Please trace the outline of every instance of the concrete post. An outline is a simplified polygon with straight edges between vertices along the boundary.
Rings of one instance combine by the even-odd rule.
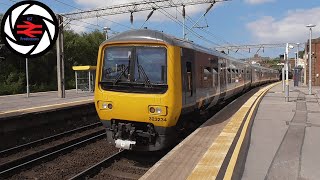
[[[88,71],[89,79],[88,77],[89,85],[89,92],[91,92],[91,71],[90,70]]]
[[[76,93],[78,93],[78,77],[77,79],[78,75],[77,77],[77,71],[75,71],[75,77],[76,89]]]
[[[59,25],[59,31],[57,40],[56,44],[57,48],[57,74],[58,92],[58,97],[63,98],[65,98],[65,92],[64,67],[64,63],[63,44],[63,18],[61,15],[57,15],[57,17]]]
[[[28,58],[26,58],[26,82],[27,96],[28,98],[30,95],[29,82],[29,78],[28,63]]]

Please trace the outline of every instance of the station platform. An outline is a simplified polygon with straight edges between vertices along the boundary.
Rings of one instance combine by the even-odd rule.
[[[240,97],[225,107],[190,135],[153,166],[141,179],[155,179],[178,180],[187,179],[191,180],[220,179],[250,179],[254,180],[263,179],[315,179],[315,177],[320,177],[320,156],[316,156],[320,149],[320,109],[319,104],[320,88],[315,87],[312,91],[316,94],[309,96],[307,87],[293,87],[292,82],[290,85],[290,102],[285,102],[281,81],[254,89]]]
[[[10,95],[4,96],[0,96],[0,119],[2,118],[20,115],[31,113],[39,112],[59,108],[67,107],[89,103],[93,103],[93,93],[87,92],[81,92],[77,93],[76,90],[66,90],[66,98],[59,98],[57,92],[57,91],[30,93],[29,97],[25,94]]]
[[[289,102],[285,102],[281,84],[274,87],[266,94],[261,103],[253,123],[250,144],[243,174],[242,179],[247,180],[268,179],[317,180],[320,176],[320,112],[320,87],[313,87],[312,95],[308,95],[308,87],[304,86],[300,87],[293,87],[293,83],[290,83]]]

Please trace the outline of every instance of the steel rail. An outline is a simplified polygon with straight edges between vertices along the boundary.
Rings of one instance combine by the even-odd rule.
[[[15,173],[20,172],[22,169],[30,167],[35,164],[45,160],[49,160],[53,159],[58,156],[62,153],[66,153],[69,152],[78,147],[80,147],[86,144],[97,140],[101,138],[105,137],[105,130],[101,130],[94,132],[84,136],[77,138],[56,146],[48,148],[44,150],[23,157],[9,162],[4,164],[0,165],[0,179],[8,177]]]
[[[124,156],[124,154],[128,151],[124,150],[120,150],[120,151],[113,155],[108,157],[107,158],[92,166],[78,174],[69,179],[70,180],[80,180],[89,178],[94,176],[100,172],[102,168],[104,168],[111,165],[114,161],[119,159]]]
[[[97,123],[96,123],[88,125],[78,128],[68,131],[61,133],[48,137],[31,142],[17,146],[0,151],[0,157],[2,157],[5,155],[12,154],[16,152],[20,151],[24,149],[29,148],[33,146],[46,143],[71,134],[81,132],[87,130],[91,128],[96,127],[102,123],[99,122]]]

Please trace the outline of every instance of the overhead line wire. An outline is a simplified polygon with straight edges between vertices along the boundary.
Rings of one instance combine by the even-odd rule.
[[[212,41],[205,38],[201,35],[197,33],[196,33],[198,37],[199,38],[212,44],[218,45],[218,43]],[[194,29],[188,27],[187,25],[186,27],[189,31],[190,32],[193,34],[196,32],[192,30]],[[191,21],[195,22],[190,16],[186,15],[190,22],[193,22]],[[211,35],[209,31],[207,31],[203,30],[205,29],[200,29],[203,31],[212,36],[214,36],[211,32]],[[233,51],[236,53],[246,58],[248,57],[244,55],[244,54]],[[181,15],[182,13],[181,11],[177,9],[176,11],[178,11]],[[177,19],[181,24],[180,25],[183,23],[181,21]],[[231,44],[224,40],[222,40],[228,43],[229,44]],[[219,46],[221,46],[220,43]]]
[[[235,46],[234,44],[227,41],[217,35],[216,35],[209,31],[204,29],[202,29],[200,30],[206,33],[214,38],[219,39],[221,41],[225,42],[225,43],[230,45]],[[193,20],[190,16],[186,14],[187,20],[188,20],[193,23],[195,23],[197,22]],[[177,10],[181,15],[182,13],[181,11],[177,9]],[[178,1],[181,3],[182,3],[181,0]]]
[[[129,29],[133,29],[131,27],[127,26],[112,20],[106,19],[108,18],[101,17],[100,18],[116,24],[127,28]],[[84,11],[84,10],[72,5],[66,3],[59,0],[55,0],[55,1],[65,5],[71,7],[80,11]],[[80,21],[80,22],[82,21],[78,20],[76,21]],[[102,25],[101,27],[103,28]]]
[[[158,5],[158,9],[161,13],[169,18],[181,26],[184,26],[182,25],[183,23],[179,20],[174,18],[172,15],[162,8],[161,9]],[[208,42],[212,44],[214,44],[218,45],[218,44],[214,42],[207,39],[195,32],[187,26],[185,27],[193,34],[200,39],[201,39]],[[155,5],[157,6],[156,3]]]

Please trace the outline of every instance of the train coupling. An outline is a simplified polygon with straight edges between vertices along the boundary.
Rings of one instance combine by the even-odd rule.
[[[116,147],[122,149],[131,150],[132,148],[136,143],[136,141],[132,141],[128,140],[117,139],[116,141],[115,139],[115,143]]]

